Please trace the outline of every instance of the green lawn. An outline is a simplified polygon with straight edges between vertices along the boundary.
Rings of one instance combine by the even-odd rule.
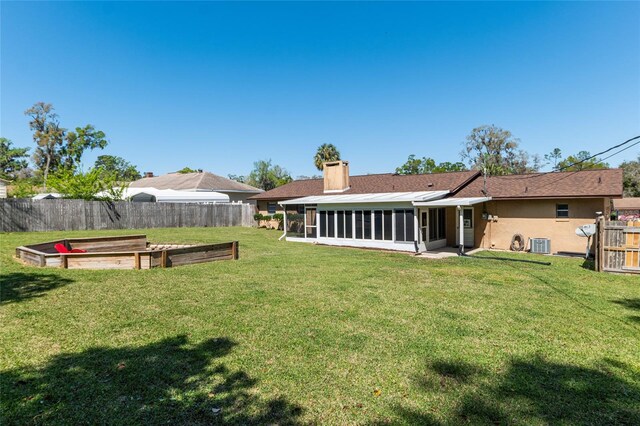
[[[12,258],[15,246],[68,236],[115,235],[125,231],[1,234],[0,372],[1,424],[210,424],[214,423],[269,424],[640,424],[640,277],[596,273],[583,266],[582,260],[482,252],[480,258],[456,258],[436,261],[400,254],[276,241],[280,232],[241,228],[144,230],[153,242],[203,242],[240,240],[240,260],[145,271],[78,271],[24,267]],[[550,261],[548,266],[521,260]]]

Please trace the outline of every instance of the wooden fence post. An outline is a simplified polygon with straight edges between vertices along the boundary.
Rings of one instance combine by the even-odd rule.
[[[596,249],[595,270],[602,273],[604,266],[603,267],[604,260],[604,247],[605,243],[604,239],[605,233],[605,220],[604,216],[599,216],[597,223],[597,227],[596,238],[597,238]]]
[[[239,256],[239,242],[237,241],[233,241],[232,244],[232,256],[233,260],[238,260]]]

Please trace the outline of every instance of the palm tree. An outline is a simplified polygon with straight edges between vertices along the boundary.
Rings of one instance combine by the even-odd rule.
[[[318,147],[317,151],[314,157],[314,163],[317,169],[321,171],[323,170],[323,163],[331,161],[340,161],[340,154],[336,147],[332,144],[323,144]]]

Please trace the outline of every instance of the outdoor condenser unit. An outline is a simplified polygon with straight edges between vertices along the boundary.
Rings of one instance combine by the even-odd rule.
[[[531,246],[530,253],[547,254],[551,253],[550,243],[550,239],[544,238],[531,238]]]

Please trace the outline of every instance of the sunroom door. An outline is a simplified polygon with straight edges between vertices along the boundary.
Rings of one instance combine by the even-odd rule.
[[[462,226],[464,227],[463,231],[464,245],[466,247],[474,247],[474,228],[473,207],[463,207],[463,221]],[[460,246],[460,234],[459,230],[461,225],[460,223],[459,214],[456,214],[456,244]]]

